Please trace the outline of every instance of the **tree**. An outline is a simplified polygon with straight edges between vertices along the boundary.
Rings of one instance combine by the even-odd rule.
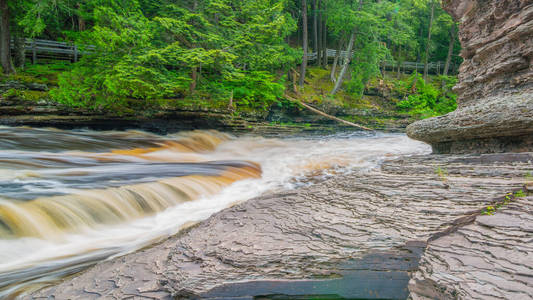
[[[355,40],[357,28],[356,27],[355,22],[357,22],[357,14],[353,10],[352,13],[355,19],[351,19],[350,24],[352,28],[348,45],[344,59],[342,68],[333,88],[330,94],[335,95],[338,91],[342,85],[345,75],[347,72],[350,61],[351,60],[353,47]],[[359,5],[357,10],[360,11],[362,10],[363,2],[362,0],[359,0]],[[341,8],[340,9],[348,11],[349,7],[337,6],[337,9]]]
[[[327,21],[327,17],[326,10],[327,12],[326,6],[327,2],[325,0],[323,5],[322,22],[322,54],[323,52],[322,58],[324,61],[322,66],[327,67],[328,63],[328,57],[327,48],[328,50],[327,43],[328,34]]]
[[[307,16],[307,5],[306,0],[301,0],[301,4],[302,8],[301,7],[302,17],[302,31],[303,39],[302,37],[303,49],[303,54],[301,66],[300,70],[300,74],[299,85],[303,87],[305,81],[305,77],[308,57],[308,39]]]
[[[10,21],[10,11],[8,3],[8,0],[0,0],[0,37],[0,62],[4,73],[7,74],[15,72],[12,62],[11,57],[10,42],[11,38]]]
[[[450,28],[450,38],[448,52],[443,73],[444,76],[447,76],[449,71],[449,67],[451,62],[453,52],[456,38],[456,26],[454,23]]]
[[[320,63],[319,57],[320,57],[319,37],[318,36],[318,0],[314,0],[313,5],[313,26],[314,46],[314,51],[317,52],[317,57],[316,64],[319,65]]]
[[[332,65],[330,74],[330,78],[333,83],[335,83],[337,79],[336,78],[336,69],[340,55],[342,49],[343,43],[343,42],[341,39],[339,42],[338,40],[338,45],[337,49],[335,53],[334,60]]]
[[[340,88],[343,82],[345,75],[347,71],[348,67],[352,54],[353,45],[355,41],[355,37],[356,33],[355,28],[350,36],[350,39],[348,43],[348,47],[346,51],[347,52],[344,58],[343,65],[339,75],[336,81],[333,89],[331,92],[332,95],[336,94]]]
[[[428,29],[428,35],[424,59],[424,81],[428,81],[427,80],[429,65],[429,55],[431,40],[431,34],[434,16],[434,15],[436,0],[431,0],[431,8],[429,24]]]
[[[153,99],[195,96],[190,92],[195,91],[202,95],[208,94],[215,98],[234,99],[234,104],[262,108],[275,102],[283,93],[283,89],[274,71],[289,68],[296,65],[300,51],[290,48],[284,40],[296,27],[295,20],[287,13],[284,0],[246,0],[242,1],[218,0],[175,1],[171,0],[156,1],[150,0],[97,0],[99,4],[95,5],[95,0],[82,6],[85,18],[90,26],[87,30],[74,35],[80,45],[94,45],[93,55],[87,55],[69,72],[62,74],[59,79],[59,89],[52,91],[54,99],[73,105],[105,108],[109,106],[136,105],[141,106]]]

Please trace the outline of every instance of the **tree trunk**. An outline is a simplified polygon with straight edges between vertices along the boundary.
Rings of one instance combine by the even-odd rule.
[[[314,0],[313,5],[313,30],[314,42],[314,46],[313,48],[314,52],[317,52],[317,59],[316,63],[317,65],[319,64],[318,55],[319,50],[318,33],[318,0]]]
[[[303,48],[303,57],[302,61],[299,82],[299,84],[302,88],[304,84],[306,71],[308,54],[308,38],[307,17],[307,5],[306,0],[301,0],[302,6],[302,24],[303,38],[302,36],[303,42],[302,40]]]
[[[78,31],[85,31],[86,29],[86,23],[82,16],[79,13],[79,12],[81,9],[81,4],[79,1],[76,5],[76,7],[78,11],[78,13],[76,17],[77,19]]]
[[[14,63],[15,67],[20,68],[24,68],[25,62],[25,40],[24,36],[20,33],[19,33],[13,36],[14,43]]]
[[[344,77],[347,71],[351,57],[351,55],[353,47],[355,41],[355,37],[356,33],[355,28],[351,34],[347,50],[347,52],[346,56],[344,60],[343,66],[333,89],[331,92],[332,95],[336,94],[342,85]]]
[[[327,68],[328,63],[327,48],[327,18],[326,13],[325,4],[324,2],[323,12],[324,10],[323,17],[323,38],[322,42],[323,50],[323,64],[324,68]]]
[[[431,31],[433,23],[434,13],[435,4],[436,0],[432,0],[431,7],[430,20],[428,30],[428,36],[426,48],[425,52],[425,56],[424,61],[425,59],[424,68],[424,73],[423,77],[426,82],[427,80],[428,72],[429,68],[428,63],[430,43],[431,43]]]
[[[317,46],[318,44],[317,53],[317,58],[316,65],[319,66],[322,64],[322,33],[323,35],[321,23],[322,22],[321,3],[322,5],[321,1],[318,1],[318,5],[317,7],[319,12],[318,13],[318,19],[317,23],[318,29],[318,39]]]
[[[401,66],[402,64],[401,49],[402,51],[401,44],[398,48],[398,63],[397,78],[399,79],[401,75]]]
[[[311,111],[329,119],[337,121],[346,125],[347,125],[359,128],[364,130],[373,131],[373,129],[354,123],[341,119],[331,115],[325,113],[303,102],[289,96],[285,94],[284,96],[286,99],[299,104]]]
[[[197,70],[198,72],[197,67],[193,67],[192,69],[191,76],[191,80],[189,88],[190,95],[191,94],[195,91],[197,83],[198,77]]]
[[[291,67],[292,79],[293,92],[296,93],[298,92],[297,85],[297,77],[296,73],[298,73],[293,69]]]
[[[332,67],[330,77],[332,82],[335,83],[336,81],[336,69],[340,55],[342,49],[343,43],[343,42],[341,39],[339,42],[337,51],[336,51]]]
[[[450,64],[453,52],[456,36],[456,32],[455,25],[454,23],[450,29],[450,40],[448,52],[447,56],[443,73],[444,76],[447,76],[449,71]]]
[[[9,10],[7,0],[0,0],[0,9],[1,13],[0,28],[0,63],[5,74],[14,73],[15,71],[13,67],[11,59],[10,42],[10,29]]]

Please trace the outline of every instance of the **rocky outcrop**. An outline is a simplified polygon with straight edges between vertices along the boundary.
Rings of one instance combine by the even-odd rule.
[[[533,0],[445,0],[444,8],[460,23],[459,35],[463,49],[461,53],[464,61],[460,68],[459,82],[454,89],[458,94],[458,109],[454,112],[441,117],[420,121],[409,126],[407,132],[410,137],[427,142],[434,146],[435,153],[526,151],[533,149],[531,139],[533,132],[533,54]]]
[[[250,200],[222,211],[184,233],[142,251],[100,263],[80,275],[26,297],[30,299],[122,299],[126,298],[175,299],[253,299],[259,295],[263,299],[288,299],[286,294],[295,299],[309,299],[313,295],[354,299],[399,299],[408,297],[409,275],[418,269],[419,260],[428,240],[451,234],[473,222],[484,207],[522,186],[525,174],[533,171],[533,153],[505,154],[449,156],[411,156],[384,162],[380,169],[362,171],[340,176],[292,191],[284,191]],[[505,268],[494,272],[529,274],[519,257],[533,255],[526,241],[530,227],[515,225],[509,233],[514,237],[500,243],[478,243],[479,252],[505,253],[508,259],[502,262]],[[500,285],[514,285],[512,277],[501,275]],[[521,202],[523,211],[532,209],[531,202]],[[421,282],[425,280],[425,275],[416,273]],[[468,276],[477,276],[473,268]]]
[[[416,128],[409,127],[408,131],[412,137],[415,129],[417,139],[422,139],[433,146],[433,151],[437,153],[460,153],[493,152],[528,151],[533,148],[533,94],[527,93],[519,93],[505,96],[495,96],[485,99],[481,102],[471,104],[449,114],[415,123]]]

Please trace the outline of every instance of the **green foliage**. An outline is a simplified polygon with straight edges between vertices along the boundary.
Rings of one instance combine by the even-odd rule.
[[[522,190],[518,190],[520,191],[515,192],[514,196],[515,198],[519,198],[526,197],[526,195],[524,191]]]
[[[496,213],[496,208],[493,206],[487,206],[485,210],[481,213],[484,215],[494,215],[495,211]]]
[[[397,106],[400,110],[410,113],[410,114],[425,117],[430,117],[445,114],[456,109],[456,95],[451,92],[451,86],[455,84],[455,79],[452,77],[445,77],[441,76],[437,82],[431,83],[426,83],[420,74],[415,73],[405,81],[400,81],[398,88],[401,91],[405,94],[409,93],[406,99],[398,103]],[[443,86],[442,82],[446,83]]]
[[[299,51],[289,49],[283,38],[293,30],[295,24],[291,17],[284,12],[284,1],[276,0],[267,1],[251,0],[238,2],[225,0],[200,1],[197,9],[169,1],[163,1],[159,10],[152,6],[148,17],[137,0],[129,0],[130,5],[117,7],[115,2],[100,0],[101,4],[93,8],[91,18],[94,22],[93,28],[79,35],[80,43],[94,45],[93,55],[87,55],[69,72],[62,74],[59,79],[59,88],[50,93],[57,101],[74,106],[101,107],[134,101],[145,101],[162,98],[182,98],[190,94],[192,81],[196,81],[196,89],[201,92],[212,92],[211,98],[226,97],[232,90],[237,104],[263,108],[276,101],[283,94],[283,87],[271,72],[295,63],[299,56]],[[197,73],[196,78],[191,75]]]
[[[238,100],[237,105],[245,106],[264,110],[274,103],[279,103],[278,99],[283,96],[284,86],[282,83],[276,82],[274,76],[264,71],[250,71],[252,72],[240,73],[231,73],[223,83],[224,88],[233,92],[233,97]]]
[[[496,211],[507,205],[511,203],[512,200],[519,198],[526,197],[527,195],[522,189],[517,191],[513,194],[512,192],[508,193],[504,196],[503,201],[501,201],[496,204],[495,205],[486,207],[482,212],[483,215],[494,215]]]
[[[5,99],[16,100],[27,101],[36,102],[40,100],[47,99],[48,99],[48,93],[43,91],[20,90],[15,89],[9,89],[3,93],[2,96]]]
[[[440,166],[435,169],[435,173],[441,180],[442,181],[447,181],[448,173],[447,169],[445,168],[441,168]]]
[[[527,173],[526,173],[524,177],[525,177],[526,181],[533,181],[533,172],[529,172]]]
[[[114,108],[125,105],[139,107],[159,102],[160,98],[219,102],[229,100],[232,94],[235,105],[255,109],[264,109],[279,102],[286,84],[285,74],[301,62],[301,42],[301,1],[291,0],[85,0],[8,0],[13,30],[17,35],[74,42],[83,50],[93,52],[74,64],[28,65],[24,76],[34,76],[40,82],[59,87],[51,91],[51,95],[56,101],[77,107]],[[355,33],[354,53],[350,67],[351,78],[338,98],[349,96],[356,99],[361,97],[368,82],[380,76],[380,64],[384,61],[422,61],[427,43],[431,3],[437,0],[393,0],[371,1],[321,0],[320,13],[327,26],[326,40],[329,48],[347,42],[351,34]],[[398,104],[398,108],[417,116],[428,117],[452,111],[455,107],[455,95],[450,91],[455,79],[447,76],[426,84],[418,76],[400,84],[406,99]],[[429,50],[430,61],[446,59],[454,21],[437,5]],[[461,61],[457,54],[460,46],[456,41],[451,61],[456,65]],[[310,36],[312,40],[313,12],[308,21]],[[318,95],[304,95],[322,101]]]
[[[382,60],[389,55],[389,51],[383,44],[376,40],[359,43],[361,44],[361,48],[357,49],[357,53],[353,60],[352,67],[352,78],[347,85],[347,91],[357,97],[362,97],[366,85],[368,81],[380,73],[379,65]],[[358,41],[365,39],[364,38],[358,38]]]

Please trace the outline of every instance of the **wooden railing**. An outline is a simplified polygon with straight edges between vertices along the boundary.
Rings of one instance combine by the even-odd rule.
[[[425,64],[420,62],[407,62],[409,61],[401,62],[398,66],[398,62],[384,61],[386,62],[382,62],[381,67],[386,70],[397,70],[399,66],[402,72],[408,71],[412,71],[416,70],[423,73]],[[429,62],[428,65],[428,70],[432,73],[441,74],[444,69],[445,63],[443,62]],[[336,57],[337,50],[331,49],[327,49],[326,51],[328,59]],[[308,61],[313,61],[317,59],[317,52],[313,52],[308,54]],[[339,57],[343,59],[347,56],[347,51],[341,51]],[[451,67],[450,73],[454,73],[455,68]]]
[[[31,58],[33,63],[36,63],[38,59],[46,59],[69,60],[76,62],[81,56],[89,54],[96,48],[93,46],[85,46],[82,52],[76,45],[64,42],[39,39],[26,39],[24,45],[25,53],[27,57]],[[14,45],[12,40],[11,46],[13,50]]]
[[[36,63],[38,59],[47,59],[70,60],[74,62],[78,61],[81,56],[89,54],[93,52],[95,48],[94,46],[83,46],[84,50],[82,51],[75,45],[70,43],[47,40],[39,39],[25,39],[25,52],[26,56],[31,58],[33,63]],[[412,62],[402,62],[400,65],[400,70],[407,71],[412,71],[416,70],[422,72],[424,69],[424,63]],[[432,62],[427,65],[430,72],[440,74],[444,67],[444,62]],[[397,70],[398,66],[398,62],[383,62],[381,67],[386,70]],[[334,58],[338,50],[331,49],[327,49],[326,52],[328,58]],[[317,59],[317,52],[313,52],[308,55],[308,60],[313,61]],[[339,58],[345,58],[347,54],[347,51],[341,51]]]

